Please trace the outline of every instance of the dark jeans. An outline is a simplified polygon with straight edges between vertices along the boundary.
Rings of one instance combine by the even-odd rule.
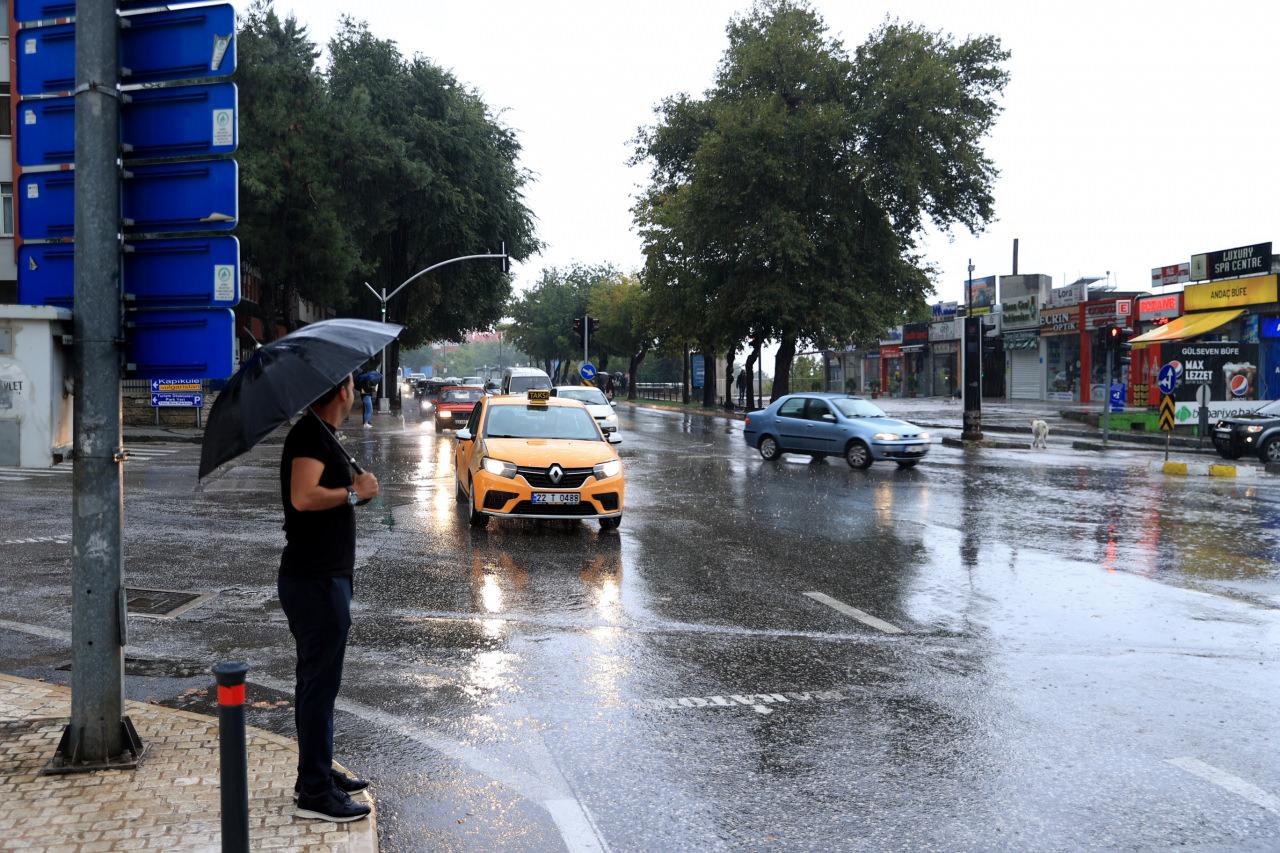
[[[363,417],[363,423],[367,424],[371,423],[373,411],[373,397],[370,395],[362,395]]]
[[[330,788],[333,756],[333,711],[340,685],[347,638],[351,623],[352,580],[346,577],[302,579],[281,576],[278,580],[279,598],[296,642],[297,656],[295,698],[295,718],[299,751],[298,775],[301,791],[312,794],[323,792]]]

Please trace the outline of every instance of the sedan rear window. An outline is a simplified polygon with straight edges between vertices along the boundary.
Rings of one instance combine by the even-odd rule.
[[[467,390],[454,390],[446,391],[442,396],[442,401],[448,403],[477,402],[484,396],[483,392],[480,390],[465,389]]]
[[[490,407],[486,425],[486,437],[493,438],[601,440],[601,435],[591,415],[582,407],[552,406],[529,406],[502,405]]]
[[[871,417],[875,418],[886,417],[885,413],[876,406],[865,400],[846,398],[836,398],[831,401],[844,416],[848,418]]]
[[[548,377],[542,376],[512,376],[510,380],[510,387],[509,389],[511,394],[519,394],[535,389],[550,389],[552,386]]]
[[[608,401],[603,392],[598,388],[585,386],[578,388],[564,388],[557,392],[559,397],[578,401],[588,405],[609,405]]]

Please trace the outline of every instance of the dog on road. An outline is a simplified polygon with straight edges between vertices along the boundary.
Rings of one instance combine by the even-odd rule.
[[[1049,432],[1049,425],[1042,419],[1033,419],[1031,422],[1031,427],[1033,439],[1032,444],[1032,448],[1042,448],[1047,449],[1047,439]]]

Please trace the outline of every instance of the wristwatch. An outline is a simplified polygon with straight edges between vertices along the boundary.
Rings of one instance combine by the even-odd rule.
[[[353,486],[348,486],[347,491],[348,495],[347,502],[349,506],[356,506],[360,500],[358,494]]]

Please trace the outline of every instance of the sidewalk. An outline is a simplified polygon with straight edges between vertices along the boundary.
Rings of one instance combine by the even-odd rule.
[[[146,703],[126,702],[126,711],[148,748],[137,770],[44,776],[38,775],[56,749],[70,709],[70,690],[66,687],[0,674],[0,798],[0,850],[75,851],[79,853],[133,849],[220,851],[217,719]],[[250,804],[250,838],[253,849],[372,852],[378,850],[375,818],[341,824],[293,817],[292,789],[296,774],[296,743],[286,738],[251,727],[247,729]]]

